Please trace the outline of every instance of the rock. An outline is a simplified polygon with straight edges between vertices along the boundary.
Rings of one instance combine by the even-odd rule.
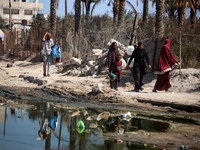
[[[102,113],[98,115],[96,120],[99,121],[103,119],[105,120],[109,120],[107,119],[109,118],[111,114],[108,112],[102,112]]]
[[[92,61],[88,61],[88,66],[92,67],[92,65],[93,67],[96,61],[90,60]]]
[[[82,62],[82,59],[80,59],[73,57],[72,59],[71,57],[72,64],[74,64],[78,66],[80,66]]]
[[[89,124],[89,128],[93,128],[94,129],[98,127],[98,123],[96,122],[94,123]]]
[[[78,111],[74,113],[70,116],[72,117],[81,115],[80,114],[80,111]]]
[[[92,88],[92,92],[93,94],[104,93],[102,89],[103,88],[103,84],[99,83]]]
[[[125,52],[121,50],[119,50],[119,54],[123,57],[125,54]]]
[[[101,73],[101,75],[106,75],[110,72],[107,70],[102,70]]]
[[[108,49],[106,52],[101,54],[102,55],[99,55],[98,59],[99,57],[99,59],[107,56],[108,54]]]
[[[130,82],[125,82],[127,83],[124,83],[123,87],[125,88],[131,86]]]
[[[80,76],[81,75],[81,71],[76,69],[72,70],[68,73],[71,75],[76,76]]]
[[[103,51],[100,49],[93,49],[92,52],[93,55],[98,55],[102,54]]]
[[[70,66],[72,62],[71,60],[68,60],[64,62],[63,61],[62,66]]]
[[[89,114],[88,111],[84,110],[82,110],[81,113],[84,117],[85,116]]]
[[[82,59],[77,58],[73,57],[71,59],[64,62],[62,64],[63,68],[65,66],[75,65],[80,66],[82,63]]]
[[[85,76],[87,76],[90,69],[90,67],[86,65],[84,68],[84,72]]]
[[[93,60],[97,60],[99,56],[100,55],[88,55],[87,58],[88,61]]]
[[[118,49],[125,51],[126,51],[126,47],[122,44],[116,40],[115,39],[111,39],[107,44],[109,46],[114,42],[118,43],[117,44]]]

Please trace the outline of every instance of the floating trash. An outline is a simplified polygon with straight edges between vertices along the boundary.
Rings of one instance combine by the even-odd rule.
[[[85,128],[84,122],[81,120],[77,123],[77,128],[76,129],[79,134],[82,134]]]

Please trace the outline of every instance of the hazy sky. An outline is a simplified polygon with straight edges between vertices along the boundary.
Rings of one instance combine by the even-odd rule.
[[[107,13],[111,16],[112,16],[112,6],[107,6],[107,4],[108,0],[102,0],[102,2],[97,6],[96,7],[93,13],[93,15],[101,15]],[[39,12],[41,13],[48,14],[50,13],[50,0],[39,0],[39,3],[43,3],[43,11]],[[140,15],[142,15],[143,9],[143,5],[142,0],[138,0],[139,3],[137,7],[137,5],[136,0],[129,0],[133,5],[135,7],[136,11],[140,13]],[[57,15],[60,16],[64,16],[65,12],[65,0],[60,0],[59,5],[57,12]],[[74,9],[73,5],[75,0],[68,0],[68,13],[74,13]],[[152,7],[152,3],[150,1],[149,6],[149,13],[155,13],[155,7],[156,6]],[[126,4],[126,9],[129,10],[132,8]],[[190,14],[189,9],[186,14],[187,16],[187,18]],[[200,14],[199,11],[197,16],[200,17]],[[30,2],[34,0],[29,0]]]

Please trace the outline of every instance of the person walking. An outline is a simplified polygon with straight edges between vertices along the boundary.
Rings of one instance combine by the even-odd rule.
[[[50,68],[52,61],[52,54],[51,56],[52,49],[53,49],[55,45],[53,39],[51,38],[51,34],[47,32],[46,32],[44,36],[43,37],[42,42],[44,42],[42,51],[41,51],[43,55],[43,75],[46,76],[50,76]],[[46,75],[46,67],[48,64],[47,73]]]
[[[170,81],[170,72],[178,66],[179,66],[179,64],[177,60],[174,57],[171,52],[171,47],[170,49],[171,41],[170,39],[166,39],[165,43],[160,52],[159,63],[158,61],[157,67],[155,71],[155,74],[157,74],[157,80],[154,87],[153,92],[157,92],[157,90],[160,91],[165,90],[165,92],[168,92],[168,90],[171,86]]]
[[[116,59],[116,55],[119,54],[118,48],[117,47],[117,43],[115,42],[113,42],[110,46],[108,54],[107,53],[106,65],[108,68],[110,73],[111,72],[113,65]]]
[[[110,82],[111,86],[110,84],[111,89],[115,88],[113,89],[118,90],[117,87],[118,89],[118,84],[121,80],[122,70],[122,61],[121,60],[122,56],[119,54],[116,55],[116,60],[113,65],[113,67],[111,71],[111,73],[114,73],[117,77],[115,80]]]
[[[126,68],[127,71],[129,68],[129,66],[133,58],[134,58],[133,75],[134,75],[135,87],[134,91],[137,92],[139,92],[139,90],[143,90],[142,85],[143,85],[142,80],[143,82],[143,76],[146,72],[145,67],[145,60],[144,62],[145,58],[147,63],[148,63],[148,67],[151,68],[151,66],[149,62],[149,58],[147,54],[142,41],[141,40],[138,44],[138,45],[137,49],[133,51],[133,52]]]
[[[117,44],[118,43],[114,42],[110,45],[109,51],[107,55],[106,62],[106,67],[108,67],[109,73],[111,73],[114,63],[116,59],[116,55],[119,54],[118,47],[117,49]],[[112,90],[113,86],[112,88],[113,83],[111,82],[114,82],[110,80],[110,87]]]

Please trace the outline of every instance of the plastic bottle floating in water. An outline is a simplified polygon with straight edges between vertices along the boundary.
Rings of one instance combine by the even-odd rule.
[[[77,123],[77,128],[76,129],[79,134],[83,133],[83,132],[85,128],[84,122],[81,120]]]

